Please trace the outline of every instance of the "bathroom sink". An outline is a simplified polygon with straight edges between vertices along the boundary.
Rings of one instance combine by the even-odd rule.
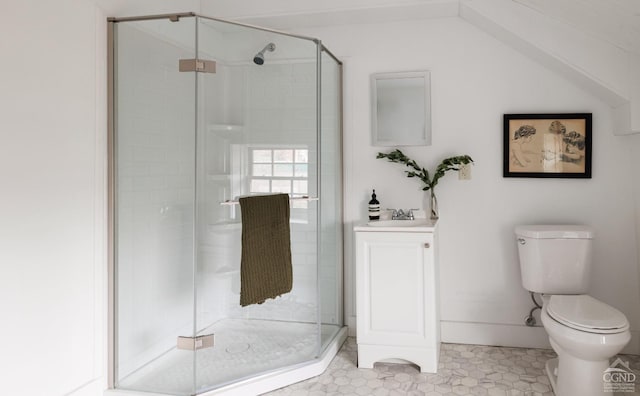
[[[421,218],[413,220],[378,220],[370,221],[361,225],[354,226],[354,231],[359,232],[411,232],[409,233],[418,232],[434,232],[436,227],[437,220]]]
[[[367,225],[371,227],[412,227],[427,226],[431,226],[434,224],[430,220],[426,219],[417,219],[415,220],[376,220],[368,222]]]

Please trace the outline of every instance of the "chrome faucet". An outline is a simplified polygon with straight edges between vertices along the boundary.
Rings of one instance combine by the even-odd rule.
[[[410,209],[406,212],[402,209],[389,209],[392,210],[392,220],[414,220],[414,216],[413,211],[418,209]]]

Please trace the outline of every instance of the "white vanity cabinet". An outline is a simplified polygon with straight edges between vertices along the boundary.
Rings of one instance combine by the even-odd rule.
[[[367,225],[355,226],[356,244],[356,287],[358,368],[372,368],[375,362],[410,362],[419,365],[421,372],[437,373],[440,343],[440,331],[438,291],[438,273],[436,263],[435,224],[428,223],[418,227],[397,226],[379,227]]]

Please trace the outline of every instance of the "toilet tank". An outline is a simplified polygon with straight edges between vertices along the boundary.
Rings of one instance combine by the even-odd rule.
[[[533,292],[549,294],[586,294],[588,290],[591,265],[592,261],[592,243],[593,233],[592,229],[586,226],[572,225],[526,225],[516,227],[515,231],[517,242],[523,288]]]

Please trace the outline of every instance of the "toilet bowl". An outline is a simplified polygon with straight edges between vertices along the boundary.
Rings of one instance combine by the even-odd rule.
[[[587,295],[545,295],[543,299],[541,318],[544,327],[548,334],[550,342],[558,357],[547,362],[546,369],[556,396],[570,396],[574,395],[589,396],[612,395],[604,390],[603,373],[609,366],[609,359],[619,353],[630,340],[629,324],[624,314],[614,308]]]

